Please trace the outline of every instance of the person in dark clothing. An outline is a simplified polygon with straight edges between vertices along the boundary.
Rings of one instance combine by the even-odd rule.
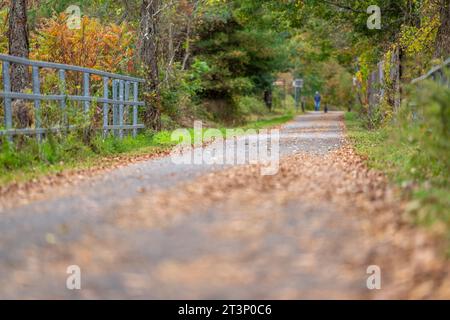
[[[272,111],[273,102],[272,99],[272,91],[270,90],[265,90],[264,93],[264,100],[266,105],[270,112],[271,111]]]
[[[315,111],[320,111],[321,97],[320,93],[317,90],[314,98],[315,104]]]

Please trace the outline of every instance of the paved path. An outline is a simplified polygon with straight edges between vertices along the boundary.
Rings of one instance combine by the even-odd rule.
[[[378,254],[378,248],[389,247],[388,251],[403,253],[392,244],[369,234],[371,220],[357,213],[372,211],[372,206],[386,212],[394,211],[384,188],[378,196],[376,188],[348,168],[347,163],[339,164],[337,153],[343,144],[342,113],[312,113],[298,118],[282,128],[280,141],[281,167],[278,175],[271,177],[261,177],[258,165],[238,166],[174,165],[169,157],[137,163],[59,190],[49,190],[44,199],[3,210],[0,215],[0,298],[194,298],[244,298],[366,298],[372,296],[366,286],[366,268]],[[66,290],[66,267],[77,264],[82,270],[82,290]],[[401,288],[390,295],[400,296]]]

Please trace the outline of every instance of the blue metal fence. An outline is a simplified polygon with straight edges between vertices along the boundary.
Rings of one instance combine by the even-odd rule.
[[[102,126],[103,134],[106,135],[112,132],[120,138],[124,137],[124,131],[131,132],[134,137],[139,130],[145,126],[138,123],[138,108],[144,106],[144,102],[139,100],[139,84],[144,82],[143,79],[81,67],[62,64],[37,61],[6,55],[0,54],[0,60],[2,64],[3,91],[0,91],[0,96],[3,100],[4,129],[0,130],[0,136],[6,136],[10,139],[15,135],[36,135],[39,139],[44,134],[48,132],[60,131],[75,128],[67,123],[67,101],[74,101],[82,103],[85,114],[90,112],[92,104],[98,103],[102,105]],[[29,128],[15,128],[13,122],[13,116],[12,103],[14,99],[34,101],[34,126]],[[32,70],[32,93],[12,92],[11,87],[11,76],[10,72],[12,64],[25,65]],[[41,101],[58,101],[64,115],[62,123],[55,127],[43,129],[41,121]],[[49,94],[41,93],[40,72],[41,68],[56,70],[59,78],[59,94]],[[66,71],[82,73],[82,95],[67,95]],[[90,81],[92,75],[103,77],[103,96],[99,97],[91,96]],[[132,124],[125,124],[124,117],[126,111],[128,112],[132,107],[131,118]],[[111,111],[112,117],[108,117]]]

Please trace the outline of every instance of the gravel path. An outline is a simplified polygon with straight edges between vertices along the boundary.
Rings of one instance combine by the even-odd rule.
[[[76,185],[49,189],[40,200],[8,207],[0,211],[0,298],[170,298],[227,298],[245,299],[290,298],[401,298],[448,297],[448,265],[437,258],[434,241],[401,221],[401,205],[381,174],[370,171],[345,143],[341,113],[311,113],[281,127],[280,149],[281,159],[279,174],[272,176],[260,176],[260,164],[240,166],[210,165],[174,165],[169,157],[136,163],[89,179]],[[369,265],[379,265],[383,273],[383,289],[375,292],[366,288],[366,270]],[[70,265],[79,265],[82,273],[82,290],[66,290],[66,268]]]

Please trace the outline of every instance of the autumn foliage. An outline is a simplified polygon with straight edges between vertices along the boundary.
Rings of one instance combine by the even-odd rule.
[[[134,35],[133,31],[128,24],[124,23],[120,25],[112,24],[105,25],[101,23],[96,19],[85,16],[81,19],[81,29],[69,29],[65,15],[62,14],[57,17],[44,20],[32,35],[31,46],[31,59],[49,61],[80,66],[113,72],[130,74],[135,72],[133,60],[134,54]]]

